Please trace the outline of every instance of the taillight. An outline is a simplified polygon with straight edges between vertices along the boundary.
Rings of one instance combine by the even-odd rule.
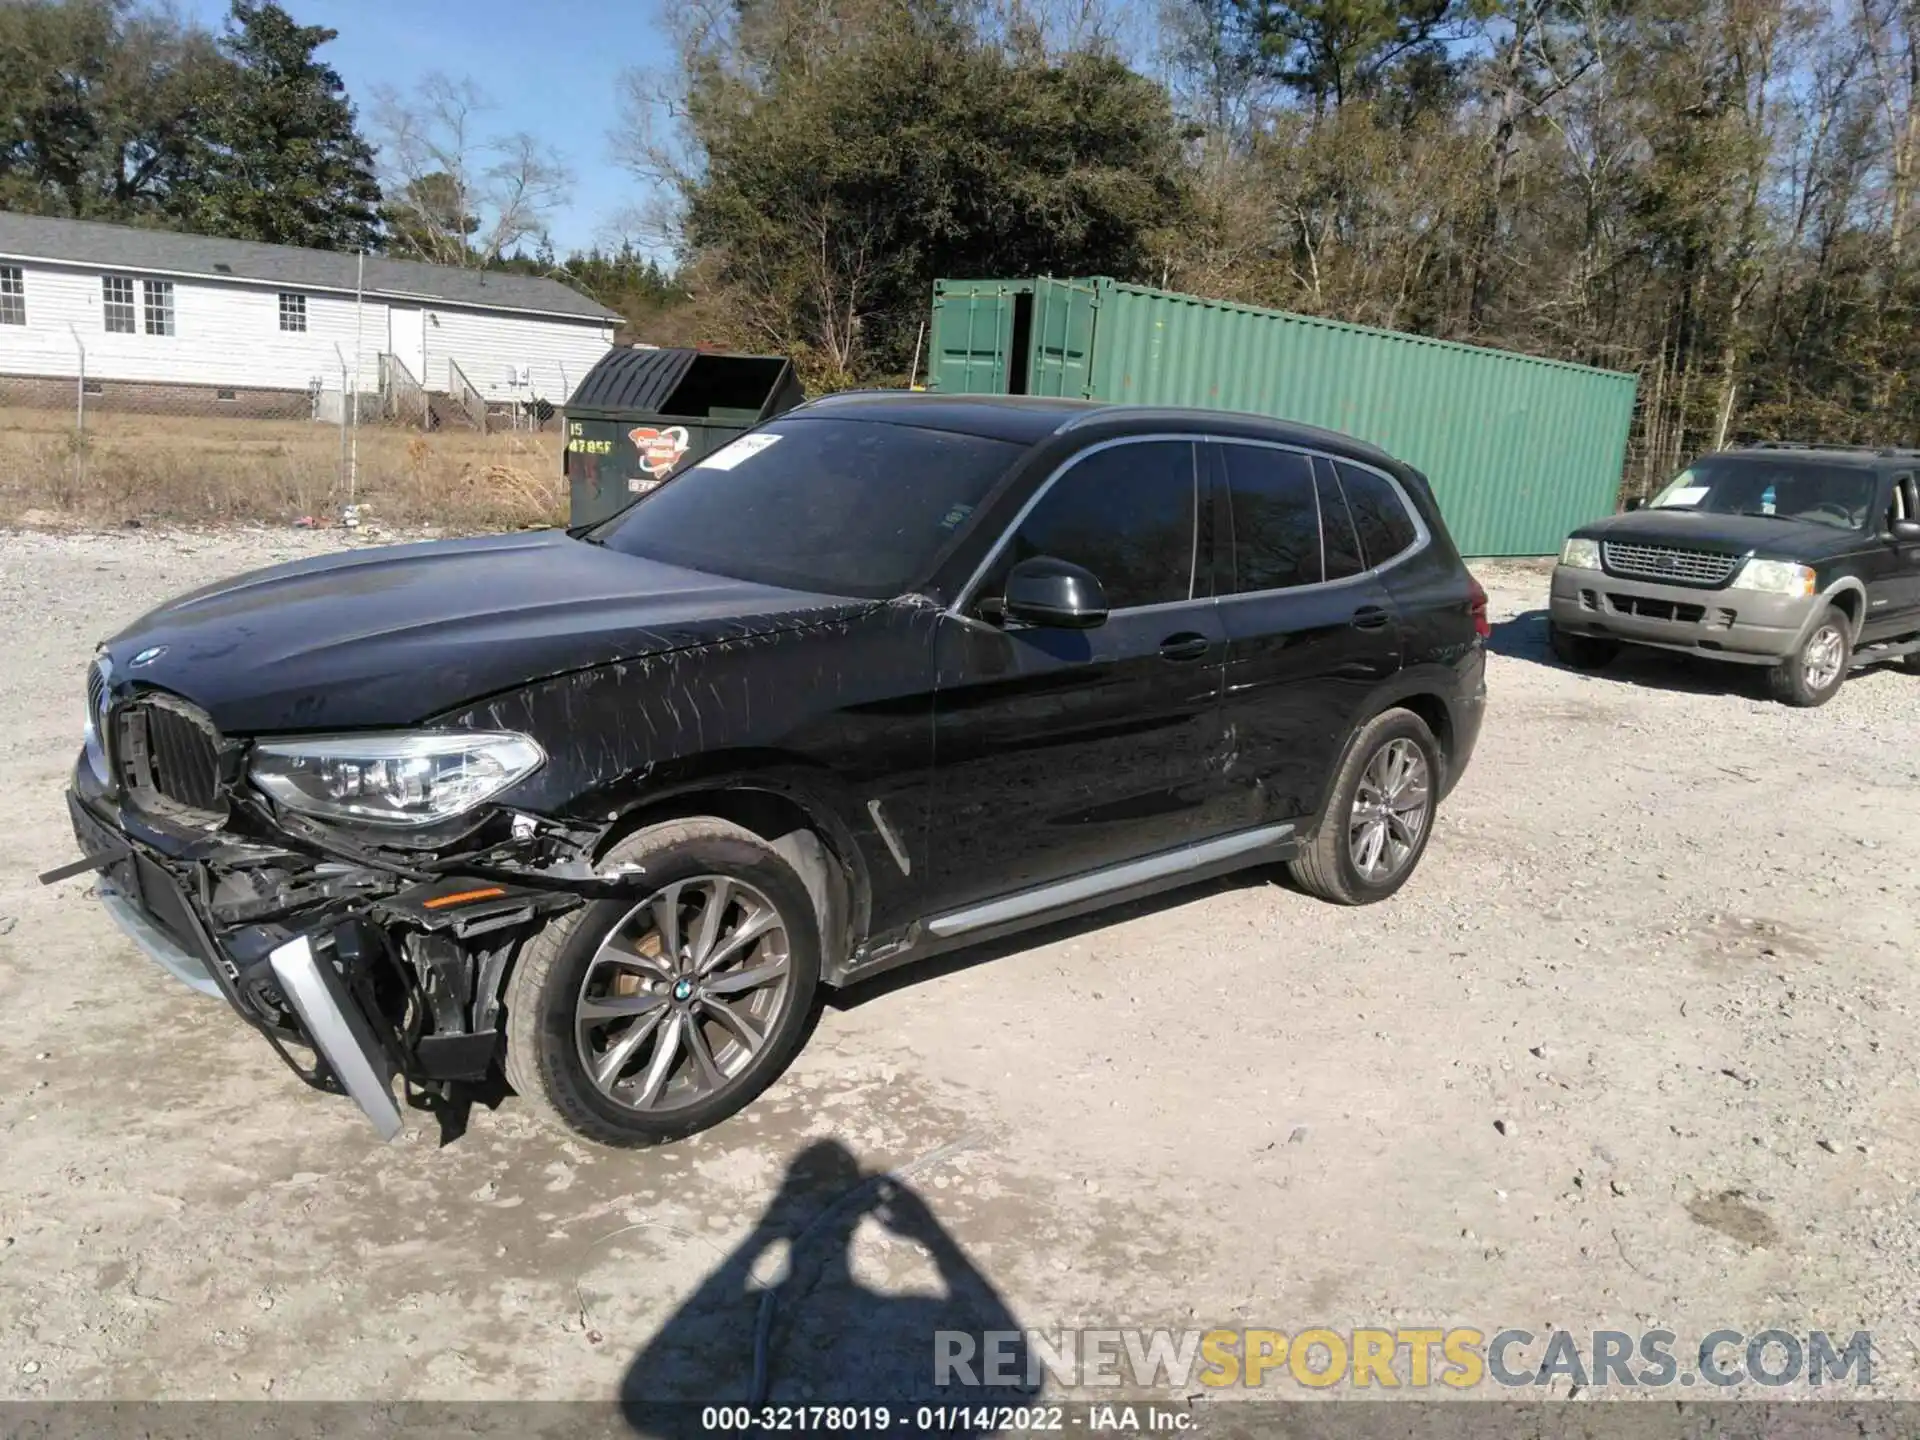
[[[1476,633],[1482,639],[1490,638],[1491,628],[1488,616],[1488,595],[1478,580],[1469,575],[1469,591],[1471,611]]]

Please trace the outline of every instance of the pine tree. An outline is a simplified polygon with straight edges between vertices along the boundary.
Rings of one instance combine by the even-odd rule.
[[[338,33],[326,27],[299,25],[275,0],[234,0],[222,48],[234,68],[215,92],[200,96],[201,121],[182,174],[170,193],[167,209],[178,224],[201,233],[334,250],[354,250],[378,243],[380,194],[370,148],[360,134],[340,76],[313,53]]]

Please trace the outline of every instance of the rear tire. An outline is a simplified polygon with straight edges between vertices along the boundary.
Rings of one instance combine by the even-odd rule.
[[[1353,906],[1376,903],[1396,893],[1416,869],[1429,839],[1444,772],[1439,748],[1425,722],[1411,711],[1395,708],[1379,714],[1359,732],[1342,765],[1317,834],[1304,851],[1288,865],[1293,880],[1305,892],[1330,903]]]
[[[1838,693],[1847,676],[1852,657],[1851,622],[1839,608],[1830,605],[1820,614],[1793,653],[1767,671],[1768,694],[1782,703],[1799,708],[1813,708],[1825,704]]]
[[[628,1148],[666,1143],[714,1126],[744,1108],[786,1069],[803,1037],[822,966],[817,916],[805,884],[790,864],[759,836],[727,821],[697,817],[642,829],[610,848],[600,864],[637,864],[644,878],[626,898],[596,901],[563,915],[525,945],[507,984],[504,1073],[534,1113],[601,1144]]]
[[[1601,670],[1617,658],[1620,648],[1617,642],[1598,637],[1580,635],[1563,630],[1550,621],[1548,627],[1549,647],[1556,660],[1568,668],[1588,672]]]

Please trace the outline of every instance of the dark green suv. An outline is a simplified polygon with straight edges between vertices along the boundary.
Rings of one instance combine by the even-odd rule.
[[[1920,451],[1771,442],[1711,453],[1690,464],[1648,503],[1580,528],[1566,541],[1551,581],[1550,638],[1555,657],[1579,670],[1604,667],[1624,645],[1645,646],[1766,667],[1770,692],[1788,705],[1817,706],[1832,698],[1852,669],[1890,659],[1920,670]]]

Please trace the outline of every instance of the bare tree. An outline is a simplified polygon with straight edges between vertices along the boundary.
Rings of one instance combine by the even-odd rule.
[[[433,73],[406,96],[388,86],[376,90],[372,116],[389,204],[389,226],[397,252],[436,264],[476,267],[488,265],[542,232],[554,212],[570,198],[573,176],[562,155],[526,132],[495,133],[485,122],[493,104],[473,81]]]

